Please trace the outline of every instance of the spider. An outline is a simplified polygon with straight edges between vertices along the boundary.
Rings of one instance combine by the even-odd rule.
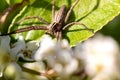
[[[0,36],[8,35],[13,34],[24,32],[32,30],[46,30],[46,34],[47,33],[56,37],[58,39],[56,40],[61,40],[62,38],[62,32],[67,29],[71,26],[75,24],[80,25],[82,25],[86,29],[90,30],[85,25],[79,22],[71,22],[67,24],[66,24],[74,7],[76,6],[79,1],[80,0],[76,0],[72,5],[68,11],[67,13],[66,9],[66,5],[63,5],[58,11],[56,15],[55,12],[55,4],[56,0],[53,0],[52,9],[52,21],[49,25],[49,22],[48,22],[44,19],[40,17],[32,16],[34,17],[27,17],[20,21],[22,21],[26,19],[37,18],[42,22],[47,25],[45,26],[31,26],[24,28],[18,29],[9,33],[1,35]]]

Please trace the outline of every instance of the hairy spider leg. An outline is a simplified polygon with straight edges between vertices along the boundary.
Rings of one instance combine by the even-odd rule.
[[[86,29],[92,32],[93,33],[94,33],[93,29],[89,29],[85,24],[78,22],[71,22],[67,24],[63,27],[63,30],[65,30],[72,26],[72,25],[76,24],[77,25],[81,25]],[[74,5],[78,5],[76,4],[80,1],[78,0],[76,0],[73,4],[68,11],[66,17],[65,18],[65,22],[66,24],[68,20],[74,7],[76,6]]]
[[[85,24],[78,22],[70,22],[72,23],[68,23],[68,24],[64,26],[63,30],[66,30],[73,25],[80,25],[81,26],[82,25],[85,29],[91,31],[94,35],[94,30],[93,29],[89,29]]]
[[[65,24],[67,22],[70,16],[73,9],[77,4],[79,1],[80,0],[76,0],[72,5],[68,11],[67,14],[65,18]]]
[[[81,25],[84,26],[85,29],[88,29],[88,27],[82,23],[78,22],[72,22],[68,23],[68,24],[64,26],[63,30],[65,30],[69,28],[71,26],[75,24],[77,25]]]
[[[55,15],[55,6],[56,0],[53,0],[52,7],[52,21],[54,21]]]
[[[0,34],[0,36],[2,36],[14,34],[28,31],[33,30],[48,30],[47,26],[29,26],[29,27],[18,29],[9,33],[4,34]],[[51,24],[50,23],[44,19],[40,17],[36,16],[29,16],[31,17],[27,17],[22,19],[15,23],[12,24],[14,25],[15,24],[19,24],[25,20],[30,19],[37,19],[43,23],[47,25]]]
[[[26,17],[22,19],[15,23],[18,24],[19,24],[24,21],[30,19],[37,19],[43,23],[47,25],[51,24],[46,20],[41,17],[35,16],[28,16],[30,17]]]
[[[31,27],[21,28],[14,31],[12,31],[9,33],[4,34],[0,34],[0,36],[4,36],[14,34],[18,33],[25,32],[32,30],[47,30],[49,29],[45,26],[29,26]]]

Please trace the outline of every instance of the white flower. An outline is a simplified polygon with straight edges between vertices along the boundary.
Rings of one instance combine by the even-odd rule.
[[[110,37],[106,37],[101,35],[95,35],[97,36],[88,40],[82,44],[79,44],[77,48],[80,48],[81,51],[77,54],[76,53],[77,57],[79,54],[79,57],[78,58],[83,60],[83,61],[85,64],[86,73],[91,77],[93,77],[93,79],[91,80],[114,80],[115,77],[116,79],[119,75],[119,71],[120,73],[119,69],[120,65],[119,61],[120,55],[119,48],[115,40]],[[78,49],[77,49],[78,51],[77,52],[80,50]]]
[[[17,58],[15,55],[16,55],[16,52],[11,49],[10,46],[10,37],[8,36],[2,36],[4,37],[0,37],[0,69],[1,77],[5,69],[7,69],[9,64],[13,63],[11,62],[16,62],[16,57]],[[16,50],[17,52],[17,49]],[[18,63],[16,63],[16,64],[17,64]]]
[[[38,42],[33,41],[26,43],[25,42],[22,36],[20,36],[18,41],[16,43],[12,44],[12,46],[11,48],[10,41],[10,37],[8,36],[4,36],[0,37],[0,76],[2,76],[5,70],[7,73],[7,71],[9,72],[8,68],[9,69],[10,69],[9,66],[10,65],[14,66],[13,72],[12,71],[12,75],[14,73],[16,76],[13,77],[17,78],[16,77],[18,78],[18,75],[16,74],[16,70],[14,70],[15,69],[20,68],[17,63],[16,63],[19,57],[21,57],[28,60],[31,60],[33,56],[33,54],[37,49],[39,45],[37,44]],[[18,73],[20,73],[19,70]],[[27,55],[24,54],[26,53]]]
[[[19,36],[19,40],[15,43],[13,44],[11,49],[11,53],[13,53],[15,54],[11,56],[15,57],[19,55],[18,54],[19,52],[24,50],[26,45],[25,46],[25,42],[22,36]]]
[[[26,60],[30,61],[33,60],[33,54],[35,53],[39,46],[39,43],[36,41],[30,41],[26,43],[25,42],[22,36],[19,36],[19,40],[14,44],[13,43],[14,48],[12,48],[12,52],[17,53],[15,54],[19,57],[17,58],[21,57]]]
[[[79,64],[77,60],[77,58],[76,60],[73,56],[73,53],[70,47],[69,46],[67,41],[65,40],[64,40],[60,42],[54,42],[51,37],[47,36],[44,36],[41,42],[40,48],[38,50],[35,55],[35,59],[38,60],[46,60],[52,69],[53,69],[60,75],[66,77],[64,76],[68,76],[73,73],[78,69],[78,64]]]
[[[37,51],[34,57],[35,59],[35,60],[39,61],[40,59],[41,61],[45,52],[47,53],[52,52],[52,50],[55,45],[55,43],[52,39],[52,37],[51,39],[48,35],[44,35],[46,36],[43,36],[42,41],[41,39],[40,47]]]
[[[7,37],[0,37],[0,73],[2,77],[3,71],[10,61],[11,60],[10,53],[9,54],[10,50],[9,42],[10,44],[10,39],[7,35]]]
[[[9,63],[4,72],[4,76],[8,78],[9,80],[9,78],[13,80],[18,80],[19,79],[20,80],[22,72],[21,73],[21,68],[16,62],[12,62],[10,63]]]

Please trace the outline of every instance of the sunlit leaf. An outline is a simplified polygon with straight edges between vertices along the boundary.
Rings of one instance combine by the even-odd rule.
[[[88,27],[89,29],[93,29],[94,31],[95,32],[99,30],[106,24],[110,21],[116,16],[120,13],[120,1],[118,0],[80,0],[78,4],[75,7],[72,12],[69,20],[68,23],[76,21],[82,23]],[[24,8],[18,15],[14,18],[13,23],[15,23],[23,19],[24,18],[31,16],[38,16],[43,18],[49,22],[50,24],[52,21],[52,0],[37,0],[31,5],[29,5],[25,7]],[[83,26],[74,25],[70,27],[69,30],[67,30],[63,31],[63,38],[64,38],[68,39],[71,45],[71,46],[75,45],[79,42],[83,41],[87,39],[93,35],[95,35],[89,30],[85,30]],[[25,20],[20,23],[19,25],[13,25],[12,23],[9,29],[9,32],[15,30],[19,28],[27,27],[33,25],[45,25],[41,23],[42,22],[36,19],[28,19],[30,20]],[[45,31],[38,30],[40,31],[30,31],[19,34],[24,36],[26,40],[36,40],[40,38],[45,34]],[[66,5],[67,7],[67,9],[69,9],[71,5],[76,1],[74,0],[56,0],[56,13],[62,5]],[[17,34],[13,37],[17,38],[19,35]]]

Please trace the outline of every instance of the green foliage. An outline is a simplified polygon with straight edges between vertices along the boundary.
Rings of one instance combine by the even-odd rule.
[[[24,0],[4,0],[10,5],[14,5],[22,2]],[[31,5],[33,3],[34,3],[35,0],[28,0]],[[27,1],[27,0],[26,0],[26,1]]]
[[[6,10],[4,9],[8,6],[5,0],[1,0],[0,3],[0,13],[4,11],[2,10]]]
[[[116,16],[120,13],[120,0],[80,0],[79,2],[73,10],[69,20],[68,22],[71,22],[76,21],[85,24],[89,29],[93,29],[94,31],[95,32],[99,30],[106,24],[110,21]],[[30,16],[38,16],[43,18],[49,22],[51,23],[52,15],[51,17],[52,9],[52,0],[43,0],[39,1],[37,0],[31,5],[25,6],[21,11],[14,19],[12,23],[15,23],[22,19],[27,17]],[[79,42],[83,41],[87,39],[93,35],[94,35],[91,31],[87,30],[86,29],[85,31],[83,26],[74,25],[67,29],[69,30],[63,31],[63,38],[65,38],[69,40],[71,46],[75,45]],[[31,20],[26,20],[20,23],[19,25],[15,25],[11,24],[11,26],[9,28],[9,32],[10,32],[19,28],[27,27],[33,25],[44,25],[39,20],[35,19],[29,19]],[[30,31],[19,34],[24,36],[26,40],[37,40],[41,38],[45,33],[45,31],[38,30],[40,31]],[[72,4],[76,0],[57,0],[56,9],[56,13],[61,6],[65,4],[67,6],[68,10]],[[19,35],[14,35],[15,38],[19,37],[17,36]]]
[[[120,36],[119,38],[120,34],[120,30],[119,32],[120,28],[120,13],[119,16],[118,16],[115,18],[113,18],[115,19],[110,22],[104,27],[99,31],[101,32],[105,35],[111,36],[116,40],[117,40],[118,43],[120,43]]]
[[[6,0],[6,1],[9,5],[13,5],[19,3],[20,3],[24,0]]]

